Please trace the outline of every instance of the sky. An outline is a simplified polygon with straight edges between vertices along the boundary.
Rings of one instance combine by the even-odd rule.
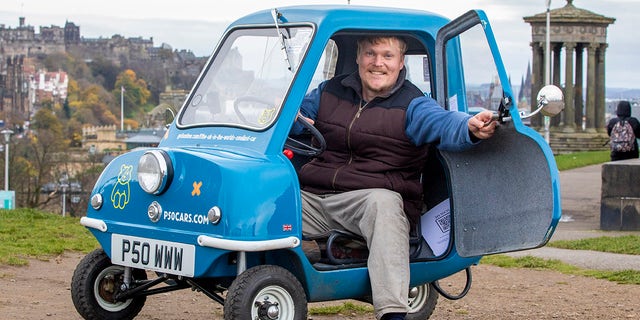
[[[304,4],[342,4],[396,7],[431,11],[452,19],[472,9],[483,9],[490,21],[506,67],[514,85],[519,85],[531,59],[531,26],[524,21],[523,17],[546,12],[548,0],[367,0],[216,0],[182,0],[178,1],[156,0],[152,2],[125,0],[95,1],[76,0],[5,0],[0,10],[0,24],[13,28],[18,27],[18,17],[25,16],[27,25],[34,26],[38,33],[40,26],[63,26],[67,20],[79,26],[81,35],[86,38],[109,38],[115,34],[131,37],[153,38],[154,47],[166,43],[175,49],[191,50],[198,56],[209,56],[227,25],[234,20],[257,10]],[[574,6],[617,20],[607,28],[606,75],[607,88],[640,88],[638,81],[640,50],[640,39],[632,25],[634,21],[640,21],[640,0],[573,0]],[[565,6],[566,0],[551,0],[550,6],[551,10]]]

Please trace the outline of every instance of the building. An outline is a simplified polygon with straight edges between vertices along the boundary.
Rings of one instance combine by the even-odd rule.
[[[48,72],[44,70],[39,70],[34,74],[33,74],[30,80],[30,88],[32,93],[31,98],[31,104],[42,101],[49,100],[55,103],[63,103],[67,96],[67,91],[69,79],[67,73],[62,71],[52,72]]]
[[[91,153],[104,153],[112,151],[118,151],[120,152],[126,150],[126,144],[122,138],[118,138],[116,134],[116,125],[109,125],[105,126],[87,126],[82,128],[82,148],[87,150]]]
[[[123,141],[127,144],[126,145],[127,150],[129,150],[141,147],[157,147],[165,133],[166,129],[163,127],[161,128],[154,128],[156,129],[148,128],[142,129],[135,133],[131,133],[129,138],[127,138]]]
[[[82,148],[86,150],[91,154],[104,153],[121,153],[125,151],[140,147],[157,147],[165,133],[166,127],[152,128],[146,128],[135,131],[119,132],[116,125],[108,125],[106,126],[85,126],[82,130]]]

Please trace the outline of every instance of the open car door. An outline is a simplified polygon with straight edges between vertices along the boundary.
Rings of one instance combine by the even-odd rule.
[[[506,119],[512,116],[511,120],[500,125],[493,137],[464,152],[441,152],[441,157],[448,179],[452,217],[452,237],[459,256],[468,257],[527,249],[543,246],[550,238],[560,218],[561,213],[559,183],[557,168],[550,148],[539,133],[524,125],[518,115],[517,106],[513,102],[511,88],[487,18],[483,11],[471,11],[447,24],[438,34],[436,49],[437,100],[441,105],[453,110],[470,111],[475,108],[492,110]],[[447,61],[447,57],[460,57],[454,53],[461,52],[463,71],[458,61]],[[483,40],[483,49],[477,46],[478,40]],[[491,81],[491,85],[480,86]]]

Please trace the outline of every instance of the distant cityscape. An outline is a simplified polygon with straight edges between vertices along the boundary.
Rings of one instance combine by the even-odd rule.
[[[160,79],[146,79],[148,83],[154,80],[156,95],[168,89],[189,89],[208,57],[196,57],[191,50],[174,50],[169,44],[163,44],[157,47],[153,45],[153,38],[145,39],[141,37],[125,38],[119,35],[113,35],[108,38],[83,38],[79,26],[70,21],[66,21],[63,27],[55,26],[40,26],[37,33],[34,27],[28,24],[25,17],[18,17],[18,27],[8,27],[4,24],[0,24],[0,119],[16,124],[22,124],[28,120],[43,99],[61,102],[66,99],[68,80],[67,70],[47,70],[36,66],[35,60],[48,55],[69,54],[86,62],[99,58],[109,62],[116,66],[137,65],[143,70],[161,70]]]
[[[44,99],[65,99],[68,77],[64,70],[31,70],[22,64],[28,63],[24,60],[34,56],[61,53],[70,53],[87,61],[100,57],[118,65],[133,61],[160,61],[167,75],[181,74],[188,78],[195,78],[208,57],[197,57],[188,49],[175,50],[168,44],[164,43],[156,47],[153,43],[153,37],[146,39],[141,37],[125,38],[117,34],[107,38],[83,38],[79,26],[70,21],[66,21],[63,27],[55,26],[40,26],[38,32],[28,24],[25,17],[18,17],[18,27],[12,28],[0,23],[0,97],[0,111],[5,113],[4,120],[7,112],[24,120],[28,119],[33,105]],[[634,111],[640,108],[640,89],[616,88],[606,88],[606,114],[615,113],[615,106],[619,100],[631,100],[634,106]],[[520,90],[529,86],[530,74],[526,74],[519,85],[513,84],[513,91],[519,101],[528,100],[530,89]],[[14,84],[19,83],[20,73],[18,69],[23,69],[26,73],[21,81],[26,81],[30,90],[23,90]],[[15,93],[23,91],[24,97],[15,97]],[[168,52],[175,58],[166,60]],[[523,105],[529,105],[528,101]],[[179,89],[190,89],[186,87]]]

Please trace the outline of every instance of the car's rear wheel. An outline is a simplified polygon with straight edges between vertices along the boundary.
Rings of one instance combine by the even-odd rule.
[[[71,288],[71,292],[72,300],[76,309],[81,316],[86,319],[133,319],[141,310],[146,300],[145,296],[136,297],[123,301],[114,300],[114,295],[123,284],[124,276],[124,267],[112,264],[109,258],[102,249],[97,249],[87,255],[81,260],[76,268],[72,277]],[[133,280],[147,280],[146,274],[143,270],[135,269],[132,271]]]
[[[437,304],[438,294],[434,287],[429,283],[428,283],[410,289],[409,294],[409,307],[410,309],[406,317],[407,320],[426,320],[431,316]]]

